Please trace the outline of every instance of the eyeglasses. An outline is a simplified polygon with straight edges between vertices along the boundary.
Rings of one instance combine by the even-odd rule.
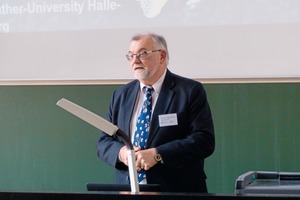
[[[144,51],[140,53],[134,54],[130,53],[126,54],[126,59],[127,57],[128,61],[132,61],[135,57],[139,59],[145,59],[148,55],[152,53],[161,51],[161,49],[156,49],[158,50],[154,50]]]

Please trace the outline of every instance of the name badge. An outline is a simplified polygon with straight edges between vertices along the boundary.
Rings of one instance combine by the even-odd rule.
[[[171,113],[173,114],[166,114],[157,116],[159,117],[159,125],[160,127],[173,126],[178,125],[177,114],[175,113]]]

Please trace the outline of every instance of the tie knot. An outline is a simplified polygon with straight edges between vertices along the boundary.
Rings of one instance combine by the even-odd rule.
[[[145,86],[146,92],[146,93],[151,94],[151,93],[154,89],[153,88],[149,86]]]

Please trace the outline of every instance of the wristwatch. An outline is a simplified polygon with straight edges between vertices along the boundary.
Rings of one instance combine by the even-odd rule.
[[[154,159],[158,162],[162,161],[162,159],[161,155],[157,153],[154,157]]]

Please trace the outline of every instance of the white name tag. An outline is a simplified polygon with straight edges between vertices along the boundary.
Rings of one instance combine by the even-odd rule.
[[[169,114],[159,115],[159,125],[160,127],[171,126],[178,125],[177,114],[175,113],[171,113],[173,114]]]

